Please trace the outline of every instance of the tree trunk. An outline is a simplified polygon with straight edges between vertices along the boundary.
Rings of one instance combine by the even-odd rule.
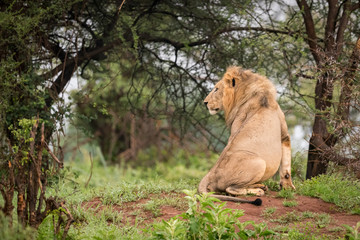
[[[312,136],[310,139],[309,146],[308,159],[307,166],[306,179],[309,179],[318,175],[326,173],[327,167],[328,162],[323,157],[323,155],[320,146],[317,146],[316,141],[316,137],[323,137],[321,136],[314,136],[314,132]],[[313,127],[316,128],[316,126]]]
[[[308,179],[321,174],[325,173],[327,169],[328,160],[324,156],[324,152],[328,149],[327,142],[328,139],[329,141],[330,135],[327,129],[327,122],[326,122],[329,118],[329,112],[326,110],[331,106],[331,102],[333,95],[333,82],[334,80],[331,73],[329,71],[325,71],[322,75],[318,80],[316,84],[315,93],[315,107],[317,112],[315,116],[313,127],[312,135],[310,139],[309,144],[308,160],[306,178]]]

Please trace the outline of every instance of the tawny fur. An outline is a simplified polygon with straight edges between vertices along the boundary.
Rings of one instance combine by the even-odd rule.
[[[204,100],[211,114],[214,114],[222,110],[225,112],[225,120],[231,132],[227,145],[221,154],[216,164],[202,180],[199,185],[198,191],[202,193],[206,192],[227,193],[231,195],[239,195],[251,193],[260,196],[264,194],[261,183],[270,178],[277,172],[280,166],[280,184],[284,187],[289,187],[294,188],[291,179],[291,153],[290,138],[285,120],[285,117],[276,100],[276,91],[274,86],[267,78],[236,66],[231,66],[227,70],[222,79],[216,84],[214,89],[210,93]],[[221,199],[221,195],[215,196]],[[229,200],[228,197],[222,200]]]

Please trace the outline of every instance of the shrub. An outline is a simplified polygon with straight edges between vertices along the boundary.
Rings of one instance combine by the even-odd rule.
[[[25,228],[21,225],[14,222],[11,227],[11,225],[8,218],[4,216],[4,215],[0,210],[0,239],[13,240],[27,240],[34,239],[36,235],[36,233],[35,229],[28,227]]]
[[[189,209],[184,213],[173,218],[168,221],[164,221],[153,225],[153,230],[150,230],[154,239],[238,239],[261,238],[266,238],[275,235],[276,233],[270,230],[268,230],[266,224],[256,224],[252,221],[240,222],[238,218],[244,215],[243,211],[241,210],[228,209],[224,207],[226,203],[210,196],[210,194],[197,195],[194,191],[183,191],[187,194],[186,198],[188,201]],[[252,226],[252,230],[245,228],[249,225]],[[235,230],[239,228],[239,232]]]

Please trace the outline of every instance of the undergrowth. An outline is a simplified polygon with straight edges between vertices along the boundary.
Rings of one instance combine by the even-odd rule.
[[[74,220],[67,237],[73,239],[169,239],[242,239],[252,238],[277,239],[326,239],[325,237],[310,235],[321,229],[327,228],[331,220],[329,215],[310,212],[299,213],[294,211],[279,217],[275,207],[268,207],[262,212],[262,216],[273,223],[278,225],[269,230],[265,224],[256,224],[252,222],[241,222],[242,211],[225,208],[223,203],[207,195],[198,195],[193,191],[188,191],[186,199],[181,198],[183,189],[196,189],[199,182],[216,160],[218,156],[192,156],[189,161],[183,159],[183,153],[176,157],[181,160],[171,159],[167,162],[159,162],[151,168],[118,166],[104,166],[95,155],[92,164],[88,155],[84,154],[81,158],[66,162],[65,167],[60,174],[50,179],[46,194],[64,200],[72,215]],[[317,197],[337,205],[340,209],[354,213],[360,214],[360,182],[338,175],[323,175],[310,180],[294,182],[297,190],[278,190],[278,180],[270,179],[266,183],[271,190],[278,192],[277,197],[284,198],[284,205],[291,207],[296,205],[295,194]],[[1,226],[0,239],[35,239],[52,239],[61,238],[61,231],[55,237],[53,221],[56,216],[49,216],[41,225],[37,233],[29,229],[22,230],[15,224],[11,228],[0,215],[0,222]],[[168,206],[176,208],[184,213],[167,221],[152,224],[152,219],[161,215],[162,206]],[[359,226],[345,226],[335,230],[345,232],[349,239],[359,239],[358,234]],[[125,214],[122,208],[128,203],[142,200],[139,204],[134,204],[132,209],[128,209]],[[312,224],[294,226],[304,220],[309,220]],[[93,201],[100,204],[97,206],[87,206]],[[135,221],[129,221],[129,213]]]
[[[333,203],[339,207],[343,210],[350,212],[354,214],[360,214],[360,182],[356,180],[345,177],[337,174],[331,175],[321,175],[305,181],[297,186],[297,191],[299,194],[313,197],[317,197],[327,202]]]
[[[256,224],[251,221],[240,222],[239,218],[244,215],[243,211],[225,208],[226,202],[222,202],[216,198],[210,196],[210,194],[199,195],[194,191],[187,191],[183,191],[188,195],[185,197],[188,201],[189,209],[184,213],[173,218],[167,221],[163,221],[154,225],[148,231],[154,239],[251,239],[260,239],[258,238],[268,239],[276,235],[276,233],[268,229],[266,224]],[[247,227],[251,225],[251,229]]]
[[[4,215],[1,210],[0,213],[0,239],[9,240],[30,240],[35,238],[36,236],[36,231],[33,229],[29,227],[25,227],[25,229],[20,223],[19,225],[16,221],[11,224],[8,218],[4,216]]]

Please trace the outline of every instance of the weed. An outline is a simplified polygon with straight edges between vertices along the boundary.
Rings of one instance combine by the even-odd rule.
[[[143,213],[142,209],[138,209],[134,210],[134,211],[130,213],[130,215],[135,216],[139,216]]]
[[[266,224],[256,224],[251,221],[242,223],[237,219],[243,215],[243,211],[224,208],[225,202],[220,203],[218,199],[211,197],[210,194],[199,195],[195,194],[195,191],[185,191],[188,202],[189,208],[186,212],[173,218],[168,221],[163,221],[160,223],[153,225],[154,231],[148,230],[156,239],[239,239],[258,238],[258,237],[262,238],[275,235],[276,233],[267,229]],[[247,225],[251,225],[254,230],[246,229]],[[240,230],[235,232],[236,227]]]
[[[278,198],[293,199],[294,199],[294,194],[295,194],[293,190],[291,189],[282,189],[281,192],[280,190],[276,196]]]
[[[319,228],[324,228],[331,222],[331,218],[329,214],[323,213],[325,214],[318,214],[316,217],[316,223]]]
[[[281,216],[277,219],[273,219],[270,221],[275,222],[282,224],[287,224],[295,222],[302,220],[301,215],[297,214],[299,213],[295,211],[291,211],[293,212],[289,212],[284,215]]]
[[[100,218],[101,218],[109,222],[109,221],[113,223],[114,224],[120,224],[123,218],[123,214],[117,210],[113,207],[112,206],[108,206],[106,207],[97,214],[100,214]]]
[[[265,209],[264,209],[262,213],[262,215],[264,218],[268,218],[272,217],[272,216],[275,212],[277,209],[276,207],[269,207]]]
[[[311,240],[327,240],[332,239],[334,238],[327,236],[329,235],[321,235],[320,231],[317,227],[317,225],[311,222],[308,222],[304,223],[296,223],[293,228],[289,230],[288,234],[288,239],[295,240],[304,240],[302,239]]]
[[[351,227],[347,225],[342,225],[346,228],[347,234],[345,235],[346,239],[353,240],[360,240],[360,236],[359,231],[360,227],[360,223],[359,221],[355,227]]]
[[[145,204],[144,203],[143,208],[148,211],[151,211],[154,217],[157,217],[161,215],[161,211],[160,206],[163,205],[159,202],[154,200],[150,200]]]
[[[8,218],[4,215],[2,211],[0,211],[0,239],[13,240],[26,240],[35,239],[36,233],[32,228],[28,227],[24,227],[16,222],[15,221],[12,225],[10,222]]]
[[[264,182],[264,186],[265,185],[267,186],[269,190],[274,191],[278,191],[280,190],[279,181],[277,181],[272,178],[268,179],[268,180]]]
[[[167,197],[163,197],[165,198],[156,198],[148,201],[147,203],[143,204],[143,208],[146,210],[151,211],[155,218],[161,215],[161,207],[164,206],[169,206],[174,207],[178,209],[184,209],[184,206],[185,200],[183,199]]]
[[[310,218],[314,218],[315,216],[316,215],[312,212],[310,211],[306,211],[302,213],[302,217],[305,219]]]
[[[339,226],[337,227],[336,227],[328,229],[329,232],[339,232],[344,231],[344,228]]]
[[[298,205],[297,201],[285,201],[287,200],[283,201],[283,206],[288,207],[294,207]]]

